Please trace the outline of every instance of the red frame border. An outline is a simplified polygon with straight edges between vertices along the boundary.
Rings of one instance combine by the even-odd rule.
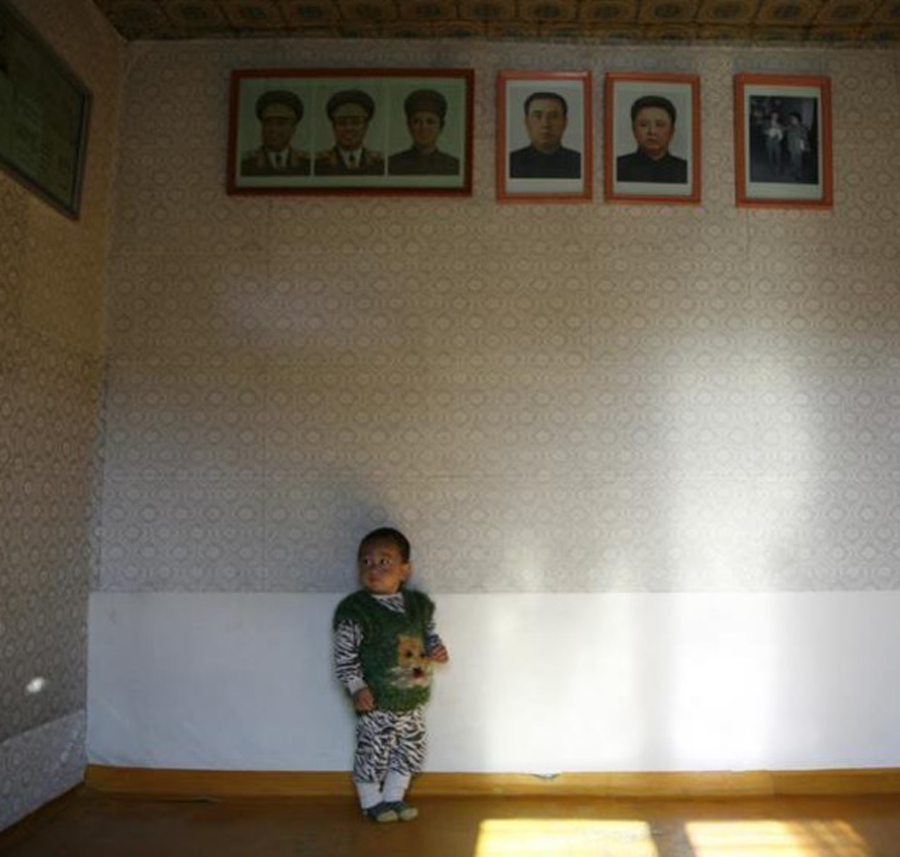
[[[605,77],[604,98],[605,115],[604,128],[605,162],[605,199],[609,202],[668,204],[699,204],[701,200],[702,170],[700,75],[687,74],[622,73],[609,72]],[[624,81],[671,83],[682,83],[691,86],[692,137],[691,154],[691,190],[689,195],[655,195],[615,193],[613,180],[615,167],[614,134],[615,108],[615,84]]]
[[[831,209],[833,205],[832,122],[830,77],[824,76],[781,75],[743,73],[734,77],[735,118],[734,132],[735,148],[736,206],[748,208],[786,208]],[[749,85],[769,85],[783,87],[814,87],[819,89],[821,110],[821,131],[818,144],[822,147],[822,198],[817,200],[782,198],[758,198],[748,197],[746,183],[746,166],[747,162],[746,135],[745,88]]]
[[[496,198],[503,203],[565,203],[590,202],[593,198],[593,133],[592,100],[592,72],[586,71],[499,71],[497,79],[497,127],[496,150]],[[581,191],[564,193],[544,193],[510,192],[507,186],[506,166],[508,155],[506,144],[507,128],[507,82],[520,80],[547,81],[581,81],[583,93],[582,103],[583,121],[582,163],[583,187]]]

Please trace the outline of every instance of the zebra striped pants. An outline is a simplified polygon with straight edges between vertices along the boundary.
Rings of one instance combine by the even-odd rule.
[[[389,770],[411,775],[421,770],[424,761],[426,746],[424,711],[421,706],[409,712],[398,712],[377,710],[360,715],[357,720],[356,746],[353,773],[356,782],[382,783]]]

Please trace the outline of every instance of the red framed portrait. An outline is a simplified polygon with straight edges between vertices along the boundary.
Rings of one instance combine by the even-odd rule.
[[[605,196],[609,202],[695,204],[701,200],[700,81],[698,75],[608,73],[605,80]]]
[[[498,76],[497,199],[503,202],[583,202],[592,199],[593,160],[592,155],[591,73],[587,71],[553,72],[501,71]]]
[[[735,77],[736,204],[741,207],[770,207],[831,208],[833,203],[832,189],[831,94],[830,79],[826,77],[741,74]]]

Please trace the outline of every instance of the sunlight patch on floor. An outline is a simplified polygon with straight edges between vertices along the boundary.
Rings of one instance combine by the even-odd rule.
[[[815,820],[800,822],[764,821],[693,822],[685,825],[695,857],[871,857],[871,853],[863,840],[850,824],[837,820]]]
[[[481,823],[474,857],[527,857],[532,854],[549,857],[659,857],[649,826],[641,821],[594,820],[580,819],[489,819]]]

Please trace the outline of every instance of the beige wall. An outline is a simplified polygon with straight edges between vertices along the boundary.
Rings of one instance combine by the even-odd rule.
[[[94,94],[81,216],[76,222],[62,215],[0,172],[0,555],[0,650],[4,667],[0,671],[0,828],[79,781],[84,765],[86,677],[87,601],[91,577],[91,535],[96,485],[101,389],[104,366],[103,321],[122,44],[89,1],[61,4],[48,1],[16,4]],[[39,677],[45,681],[40,690],[31,682]]]
[[[896,285],[900,125],[896,52],[876,50],[585,47],[537,45],[361,42],[338,45],[320,42],[157,44],[134,50],[127,80],[109,314],[110,375],[100,590],[343,591],[351,586],[354,543],[367,528],[391,520],[410,531],[424,585],[443,592],[522,591],[836,590],[898,587],[900,431],[900,326]],[[473,67],[477,76],[473,198],[229,197],[224,193],[229,72],[234,68],[325,67],[341,62],[362,67]],[[745,71],[826,74],[834,81],[835,206],[832,212],[739,210],[734,206],[732,75]],[[494,197],[495,80],[498,69],[591,69],[595,79],[596,201],[586,205],[500,205]],[[703,202],[700,206],[614,205],[602,201],[601,86],[606,71],[693,72],[702,83]]]

